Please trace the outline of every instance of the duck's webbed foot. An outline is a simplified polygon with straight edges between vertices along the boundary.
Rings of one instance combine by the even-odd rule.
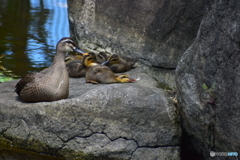
[[[93,80],[87,79],[86,80],[87,83],[98,84],[98,82]]]

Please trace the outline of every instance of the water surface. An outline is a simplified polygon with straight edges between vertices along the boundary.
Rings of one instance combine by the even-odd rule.
[[[0,0],[0,55],[6,55],[0,59],[0,74],[9,75],[9,72],[4,71],[1,69],[1,65],[8,70],[12,71],[11,74],[15,75],[16,78],[20,78],[28,73],[41,70],[50,65],[55,52],[56,43],[63,37],[69,36],[69,30],[67,12],[67,5],[66,0]],[[0,143],[0,160],[47,160],[60,159],[55,157],[38,154],[31,152],[24,151],[4,146]]]
[[[55,52],[55,47],[57,42],[63,37],[69,36],[69,30],[67,12],[67,5],[66,0],[1,0],[0,7],[0,55],[4,53],[5,57],[0,59],[0,66],[1,65],[8,70],[11,70],[13,74],[19,78],[30,72],[42,70],[50,65]],[[4,74],[8,74],[5,71]]]

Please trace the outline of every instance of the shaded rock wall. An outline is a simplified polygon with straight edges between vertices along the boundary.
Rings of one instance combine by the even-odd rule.
[[[240,107],[239,109],[240,101],[239,94],[240,96],[240,67],[239,63],[240,57],[240,1],[230,1],[226,0],[220,1],[216,0],[214,1],[208,1],[207,5],[206,12],[200,26],[197,37],[194,42],[184,54],[179,63],[177,70],[177,81],[179,106],[180,108],[184,131],[186,132],[190,140],[189,145],[193,146],[198,153],[203,155],[205,159],[210,159],[209,155],[210,151],[225,152],[231,151],[240,153]]]
[[[175,1],[161,0],[160,1],[152,0],[144,1],[146,0],[119,0],[115,1],[109,0],[103,0],[99,1],[91,0],[68,0],[69,12],[70,30],[72,35],[80,42],[80,46],[84,49],[102,51],[106,51],[110,53],[114,53],[141,58],[141,62],[151,67],[146,69],[147,72],[154,76],[159,82],[167,84],[172,88],[175,88],[174,71],[161,71],[159,68],[175,69],[178,62],[183,53],[190,45],[196,36],[197,30],[203,14],[204,1],[195,1],[173,0]],[[170,77],[166,79],[160,79],[159,77]]]
[[[220,152],[227,151],[233,151],[240,152],[240,136],[239,101],[239,75],[240,24],[239,1],[234,0],[192,1],[183,1],[179,0],[173,1],[141,1],[134,0],[132,1],[112,1],[108,0],[98,1],[93,0],[87,1],[68,0],[69,8],[69,16],[72,35],[76,36],[81,43],[83,48],[140,57],[142,62],[145,64],[144,69],[159,82],[167,83],[171,88],[175,88],[174,74],[174,70],[178,63],[176,80],[178,95],[179,108],[183,124],[184,133],[186,137],[185,141],[187,146],[191,146],[200,155],[205,159],[210,159],[209,154],[211,150]],[[204,19],[201,18],[204,12]],[[179,60],[183,53],[183,57]]]

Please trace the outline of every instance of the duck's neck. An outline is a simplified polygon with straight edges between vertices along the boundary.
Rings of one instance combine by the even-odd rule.
[[[64,64],[65,58],[66,53],[62,52],[57,52],[53,59],[52,66],[59,64]]]

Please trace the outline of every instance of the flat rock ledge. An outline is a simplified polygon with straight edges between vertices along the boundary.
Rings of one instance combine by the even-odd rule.
[[[70,79],[70,94],[68,99],[53,102],[27,103],[20,101],[14,91],[14,87],[17,81],[4,82],[0,84],[0,144],[10,145],[16,148],[62,157],[64,159],[124,159],[133,160],[180,159],[181,130],[178,117],[175,106],[166,93],[161,89],[157,88],[157,83],[139,68],[135,68],[128,73],[135,77],[139,77],[141,80],[135,83],[123,84],[90,84],[85,82],[85,78]]]

